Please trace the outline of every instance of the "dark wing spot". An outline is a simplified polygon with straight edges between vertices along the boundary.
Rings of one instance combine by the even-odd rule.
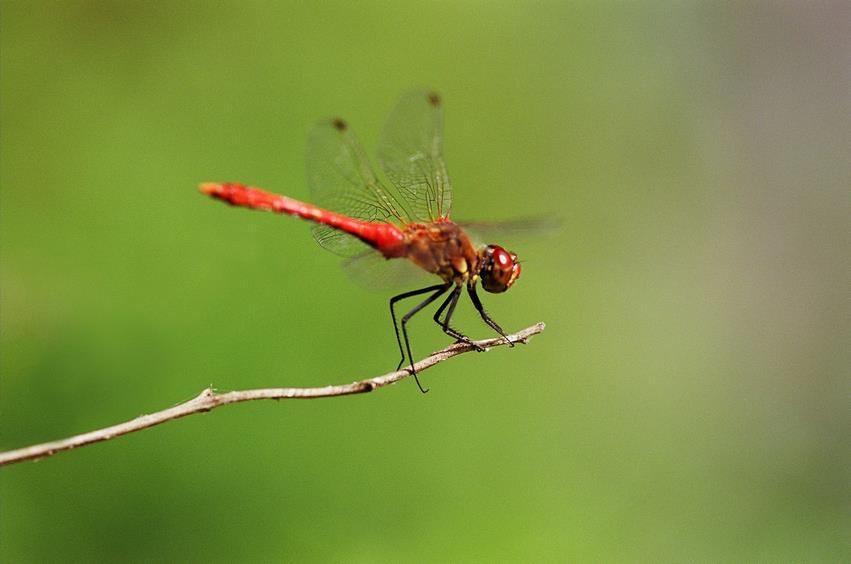
[[[433,106],[435,107],[439,107],[441,102],[441,100],[438,94],[434,92],[430,92],[432,93],[429,93],[427,98],[429,103]]]
[[[333,127],[339,131],[342,132],[346,130],[347,129],[347,125],[345,121],[339,118],[335,118],[332,122]]]

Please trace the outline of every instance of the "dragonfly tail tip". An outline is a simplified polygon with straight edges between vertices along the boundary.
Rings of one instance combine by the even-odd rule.
[[[217,194],[221,191],[221,184],[209,182],[199,184],[199,191],[204,194],[211,196],[215,196]]]

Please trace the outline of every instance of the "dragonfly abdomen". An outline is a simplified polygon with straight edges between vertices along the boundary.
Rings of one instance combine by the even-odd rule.
[[[394,258],[404,256],[406,252],[406,243],[404,233],[392,223],[372,223],[359,220],[305,203],[295,199],[236,183],[203,183],[200,188],[202,192],[232,205],[292,215],[332,227],[354,236],[380,251],[386,258]]]

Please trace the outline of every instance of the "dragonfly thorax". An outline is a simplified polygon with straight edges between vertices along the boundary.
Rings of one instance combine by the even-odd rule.
[[[468,237],[459,226],[447,220],[424,224],[410,224],[404,228],[407,245],[407,258],[425,270],[441,277],[444,281],[459,283],[464,282],[478,271],[479,254]]]

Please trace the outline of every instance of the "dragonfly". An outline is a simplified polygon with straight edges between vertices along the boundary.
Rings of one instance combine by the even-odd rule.
[[[393,189],[380,182],[363,149],[346,121],[337,118],[318,123],[310,134],[307,153],[307,177],[314,205],[237,182],[200,184],[200,192],[232,205],[294,216],[311,221],[314,238],[322,247],[350,259],[352,263],[369,262],[370,258],[405,259],[423,271],[437,276],[441,282],[393,296],[388,304],[401,357],[397,371],[409,360],[409,370],[421,392],[427,392],[417,377],[407,327],[412,317],[445,295],[433,318],[445,334],[480,351],[485,350],[449,324],[464,289],[484,322],[514,347],[505,330],[487,313],[477,292],[478,284],[489,293],[502,293],[511,288],[521,274],[521,266],[516,254],[496,244],[477,245],[462,225],[450,220],[452,189],[443,154],[443,109],[441,97],[433,91],[415,90],[403,95],[388,118],[379,140],[378,160]],[[428,296],[399,318],[395,309],[399,302],[423,295]]]

